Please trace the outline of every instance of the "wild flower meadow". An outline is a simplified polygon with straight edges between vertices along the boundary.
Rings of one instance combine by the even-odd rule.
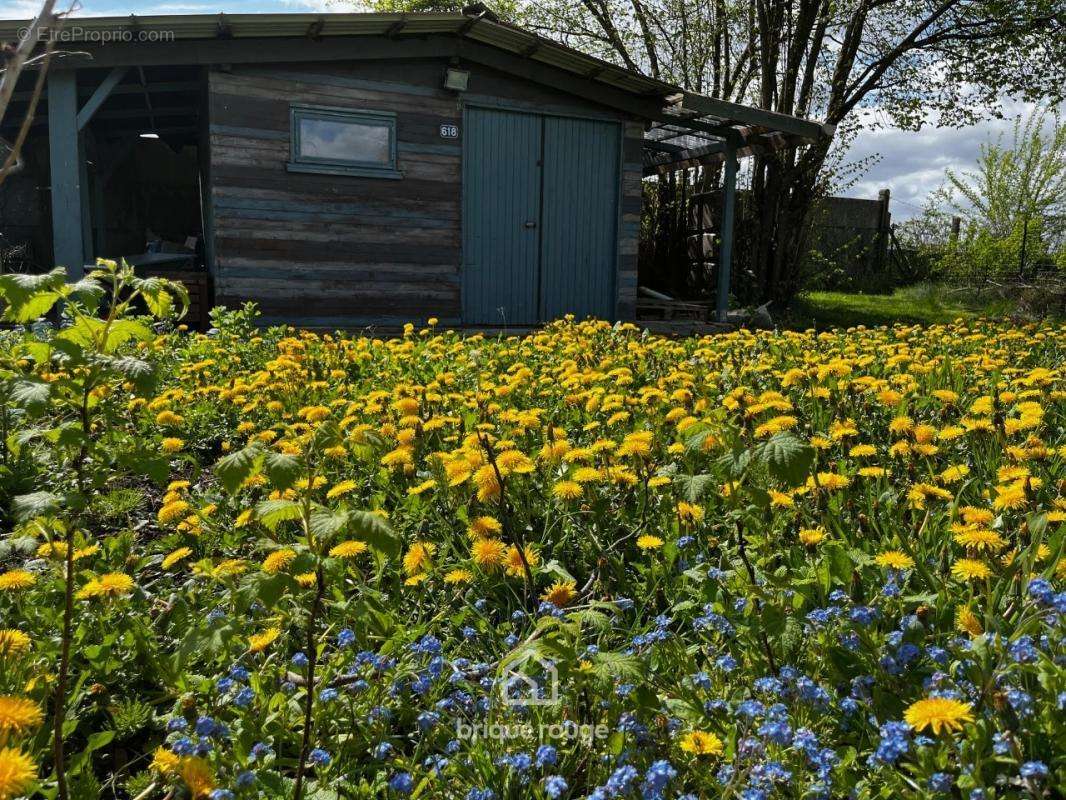
[[[25,326],[0,335],[0,798],[315,798],[595,798],[1061,798],[1066,777],[1066,674],[1063,663],[1066,493],[1066,332],[1056,326],[989,322],[799,333],[742,332],[682,341],[650,337],[631,325],[562,321],[526,337],[463,336],[428,325],[385,340],[255,328],[253,309],[217,313],[208,336],[174,327],[183,300],[177,287],[104,263],[94,275],[68,286],[61,275],[0,278],[6,318]]]

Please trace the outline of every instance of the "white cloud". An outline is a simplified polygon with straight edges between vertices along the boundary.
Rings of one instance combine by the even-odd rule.
[[[895,221],[901,221],[919,214],[928,195],[944,184],[946,167],[958,172],[975,168],[981,144],[992,141],[1002,134],[1004,144],[1009,144],[1015,120],[1019,116],[1025,117],[1033,111],[1033,104],[1005,103],[1005,119],[989,120],[974,126],[959,129],[927,127],[918,132],[905,131],[883,128],[862,132],[856,138],[845,159],[849,164],[870,156],[881,156],[844,194],[851,197],[876,198],[879,189],[888,188],[892,194],[891,212]]]

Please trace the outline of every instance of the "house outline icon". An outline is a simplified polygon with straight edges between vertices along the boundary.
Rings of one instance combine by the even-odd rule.
[[[553,661],[542,658],[535,653],[530,652],[503,665],[501,678],[499,683],[501,700],[506,706],[539,706],[556,705],[560,701],[558,671]],[[545,681],[541,681],[526,672],[525,667],[531,662],[545,674]],[[547,687],[547,692],[542,691]]]

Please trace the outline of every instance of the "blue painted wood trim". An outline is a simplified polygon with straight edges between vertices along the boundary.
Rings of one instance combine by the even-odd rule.
[[[79,165],[79,136],[77,126],[77,97],[76,72],[72,70],[51,70],[48,76],[49,151],[50,159],[53,248],[54,264],[65,267],[70,278],[76,280],[84,276],[85,251],[83,236],[82,192]]]
[[[115,67],[104,79],[77,114],[77,124],[78,130],[83,130],[92,118],[95,113],[111,93],[114,88],[120,83],[127,71],[128,67]]]
[[[501,110],[550,116],[554,116],[601,121],[618,122],[620,118],[618,114],[603,113],[577,106],[573,107],[541,104],[472,93],[464,93],[461,100],[464,107],[479,108],[484,108],[492,110]]]

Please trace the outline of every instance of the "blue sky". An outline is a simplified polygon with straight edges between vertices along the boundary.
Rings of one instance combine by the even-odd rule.
[[[1006,119],[957,130],[928,127],[917,133],[886,129],[861,133],[849,152],[849,160],[874,155],[880,157],[856,183],[844,192],[848,196],[876,198],[879,188],[889,188],[893,193],[892,213],[894,220],[901,221],[918,213],[927,195],[943,184],[945,167],[960,171],[974,166],[982,142],[1001,133],[1009,140],[1013,119]],[[336,11],[354,10],[358,4],[341,0],[171,0],[159,4],[138,0],[80,0],[79,16],[124,16],[130,14],[177,14]],[[0,0],[0,18],[25,18],[33,15],[39,7],[40,0]],[[1027,113],[1028,107],[1017,104],[1010,109],[1011,114]]]

